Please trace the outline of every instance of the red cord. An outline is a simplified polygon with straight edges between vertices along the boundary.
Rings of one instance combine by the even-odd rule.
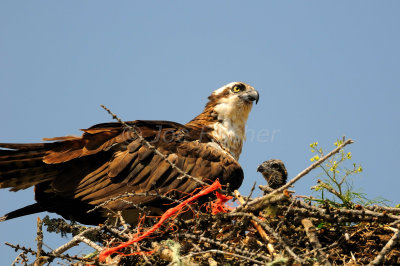
[[[178,205],[174,207],[169,209],[163,214],[158,222],[151,228],[147,231],[141,235],[135,238],[121,244],[115,247],[107,249],[101,252],[99,256],[99,261],[105,261],[107,257],[113,254],[118,252],[118,251],[131,245],[134,243],[138,242],[154,233],[158,228],[160,228],[165,221],[188,204],[202,196],[206,195],[218,189],[222,188],[217,178],[217,180],[213,184],[205,188],[198,193],[182,202]],[[215,208],[219,212],[219,210],[225,211],[223,207],[221,207],[225,202],[229,200],[226,196],[222,197],[223,195],[217,192],[217,202],[220,201],[220,203],[214,203],[217,204]],[[213,215],[214,213],[214,206],[213,208]]]

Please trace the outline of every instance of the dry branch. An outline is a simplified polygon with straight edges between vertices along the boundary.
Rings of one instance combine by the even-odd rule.
[[[232,217],[239,216],[247,216],[251,218],[263,227],[263,229],[269,232],[284,248],[288,253],[296,262],[303,263],[304,261],[299,257],[294,252],[286,243],[280,235],[264,222],[253,214],[249,213],[232,213],[227,215]]]
[[[42,256],[44,257],[48,257],[52,259],[58,258],[61,259],[66,260],[70,262],[78,262],[76,261],[82,262],[86,262],[90,260],[77,256],[72,256],[65,254],[57,254],[57,255],[50,253],[42,251]],[[17,244],[17,245],[12,244],[7,242],[4,244],[12,248],[16,251],[17,251],[21,250],[23,254],[28,254],[36,255],[36,251],[35,251],[30,248],[24,247]]]
[[[77,235],[71,240],[67,243],[54,250],[52,253],[52,255],[56,256],[63,253],[76,245],[80,242],[85,242],[86,244],[91,243],[90,239],[88,242],[84,237],[86,233],[87,234],[95,231],[99,231],[99,228],[97,227],[91,227],[93,228],[89,228]],[[101,251],[102,249],[101,247],[93,243],[92,244],[93,246],[89,245],[98,251]]]
[[[329,158],[340,151],[343,148],[347,145],[350,144],[354,143],[354,141],[350,139],[343,141],[343,143],[333,150],[308,167],[301,172],[295,177],[291,180],[288,183],[272,192],[270,193],[278,193],[283,192],[283,191],[291,186],[300,179],[307,174],[317,167]]]
[[[230,252],[223,251],[214,249],[212,249],[208,250],[199,252],[194,252],[187,255],[182,258],[196,257],[195,256],[203,255],[208,253],[212,253],[221,254],[227,257],[231,256],[236,257],[243,260],[255,263],[260,265],[263,264],[262,262],[248,257]]]
[[[322,246],[318,239],[318,237],[316,233],[316,229],[312,223],[310,219],[305,218],[305,219],[300,220],[305,229],[307,237],[309,238],[310,242],[314,249],[314,250],[318,255],[318,259],[325,265],[331,265],[331,264],[328,260],[327,262],[327,257],[326,253],[322,250]]]
[[[399,241],[400,235],[400,230],[396,230],[396,231],[392,237],[386,244],[382,249],[378,255],[369,265],[381,265],[384,261],[385,257],[394,247]]]
[[[256,229],[260,235],[264,240],[266,242],[267,248],[270,254],[274,256],[276,255],[275,249],[274,248],[272,244],[274,242],[268,235],[262,227],[262,226],[257,223],[256,221],[252,220],[251,221],[253,225]],[[234,192],[235,196],[239,201],[243,206],[246,202],[240,194],[239,191],[235,190]]]
[[[37,243],[37,248],[36,259],[39,260],[41,256],[42,251],[43,239],[43,233],[42,229],[43,221],[39,218],[37,218],[37,235],[36,239]]]
[[[400,253],[397,247],[399,237],[397,229],[387,226],[400,220],[400,216],[390,214],[384,210],[362,208],[357,210],[342,209],[329,206],[315,206],[281,193],[272,197],[281,199],[265,205],[260,204],[261,213],[252,208],[247,208],[240,212],[231,212],[214,215],[192,208],[194,219],[182,219],[178,216],[165,227],[164,231],[160,231],[152,237],[145,239],[121,251],[129,256],[117,256],[108,262],[132,265],[156,265],[168,263],[172,263],[173,257],[183,263],[189,262],[193,264],[220,264],[229,260],[232,264],[244,263],[261,264],[276,263],[291,264],[295,263],[310,264],[317,258],[319,263],[326,265],[330,263],[335,264],[351,261],[358,264],[379,263],[395,264],[400,262]],[[110,245],[117,244],[128,240],[137,233],[138,229],[130,226],[118,219],[118,224],[112,225],[104,225],[87,229],[77,235],[65,245],[52,252],[41,251],[41,256],[46,258],[50,261],[56,258],[64,259],[70,262],[80,261],[85,262],[98,260],[94,252],[92,260],[76,257],[60,254],[80,242],[84,243],[98,251]],[[180,246],[180,251],[174,253],[169,246],[165,247],[166,240],[171,240]],[[270,206],[276,207],[276,216],[266,215],[262,209]],[[18,250],[36,255],[37,251],[18,246],[10,245]],[[144,232],[148,226],[144,223],[139,231]],[[392,231],[396,231],[390,240],[386,238]],[[272,246],[274,250],[272,254],[268,248],[268,244]],[[237,195],[241,202],[246,202],[238,193]],[[64,230],[67,225],[59,223]],[[263,230],[258,230],[256,224]],[[249,204],[254,200],[250,199]]]
[[[109,259],[108,263],[131,265],[163,265],[167,263],[179,265],[183,263],[217,265],[227,262],[238,264],[310,264],[315,263],[315,253],[319,263],[326,265],[343,263],[350,261],[354,263],[376,265],[383,263],[400,264],[400,252],[397,247],[400,238],[398,229],[393,227],[400,225],[400,208],[374,206],[359,206],[355,209],[346,209],[324,205],[311,205],[302,200],[295,199],[287,189],[334,154],[353,141],[349,139],[298,174],[284,186],[271,191],[266,195],[252,200],[251,196],[244,198],[236,191],[236,197],[242,205],[230,212],[214,215],[207,211],[207,207],[198,206],[191,208],[193,218],[177,216],[172,218],[150,237],[143,238],[132,245],[125,245],[118,255]],[[115,225],[108,224],[87,228],[76,225],[69,225],[62,220],[54,225],[38,219],[37,228],[37,250],[6,243],[17,251],[22,251],[15,260],[14,264],[20,261],[25,264],[27,253],[36,256],[38,263],[41,258],[51,261],[57,259],[66,260],[70,263],[100,264],[97,254],[107,248],[112,247],[129,240],[152,227],[151,220],[132,227],[125,222],[120,213],[116,213],[117,217]],[[178,178],[189,178],[203,185],[207,184],[179,168],[140,135],[135,128],[122,121],[106,107],[102,106],[116,120],[133,132],[133,136],[168,163],[182,175]],[[63,233],[71,233],[75,236],[70,241],[51,252],[44,251],[42,223],[50,230]],[[61,254],[79,243],[83,243],[97,251],[89,256],[91,259]],[[127,193],[111,199],[107,202],[94,208],[106,207],[110,201],[122,200],[129,204],[129,198],[140,194]],[[161,199],[179,204],[183,202],[164,195],[156,195]],[[146,209],[136,205],[132,206],[145,213]],[[396,231],[388,241],[387,235]],[[270,208],[274,210],[272,214],[265,211]]]
[[[12,263],[11,266],[15,266],[16,264],[21,262],[21,264],[27,265],[28,260],[26,256],[26,254],[24,251],[20,253],[15,259]]]
[[[301,172],[295,177],[286,184],[283,186],[274,190],[270,193],[262,197],[256,199],[248,203],[248,207],[251,207],[260,203],[266,200],[270,200],[270,198],[276,194],[283,192],[283,191],[291,186],[311,171],[317,167],[325,161],[330,157],[337,153],[343,148],[347,145],[350,144],[354,143],[354,141],[350,139],[343,141],[343,143],[333,150],[305,169]],[[239,212],[243,209],[238,207],[235,211]]]

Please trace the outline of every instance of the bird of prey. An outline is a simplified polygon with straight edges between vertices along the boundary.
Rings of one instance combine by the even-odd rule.
[[[288,174],[284,164],[281,160],[276,159],[272,159],[267,161],[266,161],[259,165],[257,169],[258,172],[260,172],[268,183],[269,187],[273,189],[276,189],[286,184]]]
[[[185,177],[174,167],[151,149],[131,130],[120,122],[98,124],[84,130],[81,137],[70,136],[45,139],[52,142],[21,144],[0,143],[0,188],[10,188],[11,192],[34,186],[36,203],[11,212],[0,218],[1,221],[44,211],[54,212],[66,218],[86,224],[98,224],[104,222],[110,212],[120,211],[127,222],[133,223],[138,220],[139,206],[144,206],[154,214],[159,216],[167,203],[158,196],[174,191],[183,197],[201,185],[193,179]],[[250,85],[240,82],[232,82],[214,91],[208,98],[204,111],[185,125],[168,121],[150,121],[138,120],[125,123],[134,128],[142,137],[182,171],[209,184],[218,178],[222,185],[228,185],[231,190],[239,188],[243,179],[243,171],[238,162],[245,136],[245,125],[254,101],[258,103],[259,93]],[[128,192],[133,194],[117,199],[122,195]]]

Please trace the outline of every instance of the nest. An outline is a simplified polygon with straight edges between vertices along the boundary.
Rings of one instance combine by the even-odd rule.
[[[35,254],[37,266],[60,259],[76,265],[251,265],[323,265],[364,264],[379,265],[383,263],[389,265],[400,264],[400,248],[399,241],[400,209],[380,206],[357,206],[353,209],[349,209],[333,207],[328,204],[318,206],[307,203],[306,199],[295,197],[285,189],[282,193],[271,193],[258,198],[243,198],[237,191],[235,197],[241,206],[229,210],[221,209],[212,213],[212,205],[208,208],[191,203],[172,216],[150,235],[109,254],[100,261],[99,256],[104,251],[142,236],[157,224],[160,219],[143,219],[141,224],[135,227],[126,224],[120,214],[117,224],[86,227],[60,219],[38,219],[38,249],[36,250],[7,243],[10,247],[23,251],[15,261],[23,262],[27,253]],[[43,223],[50,232],[74,235],[72,240],[52,252],[42,250],[42,229]],[[63,253],[79,242],[83,242],[96,250],[91,254],[70,256]]]
[[[297,181],[353,141],[344,140],[336,149],[321,158],[284,185],[275,189],[261,188],[266,194],[259,198],[243,197],[237,192],[222,191],[220,185],[215,183],[202,189],[168,210],[160,217],[153,218],[144,216],[137,226],[128,225],[120,213],[115,214],[117,222],[111,225],[106,223],[95,227],[86,227],[60,219],[38,219],[37,228],[37,246],[35,250],[15,244],[5,243],[20,252],[13,264],[27,264],[29,254],[34,256],[34,265],[42,265],[52,262],[67,263],[71,265],[344,265],[380,265],[385,264],[389,265],[400,264],[400,208],[355,205],[345,206],[332,205],[330,201],[320,201],[314,205],[310,203],[311,197],[296,197],[287,189]],[[49,252],[43,249],[43,225],[47,227],[47,231],[63,234],[72,234],[72,239],[58,248]],[[84,243],[95,250],[90,254],[69,255],[65,252],[79,243]],[[229,208],[224,204],[229,198],[223,194],[232,196],[240,205],[235,208]],[[197,199],[215,193],[217,200],[211,200],[205,205],[199,203]]]

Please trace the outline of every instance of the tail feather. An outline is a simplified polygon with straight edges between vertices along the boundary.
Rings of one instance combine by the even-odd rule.
[[[25,189],[29,187],[53,179],[55,172],[55,168],[43,162],[43,158],[46,153],[45,143],[21,144],[16,144],[0,143],[0,169],[0,188],[5,188],[9,187],[13,192],[21,189]]]
[[[36,203],[35,204],[29,205],[11,212],[1,217],[0,218],[0,222],[1,222],[12,219],[27,215],[28,215],[45,211],[45,210],[40,204]]]
[[[30,187],[34,186],[40,183],[48,181],[53,180],[55,175],[50,175],[46,172],[41,174],[25,176],[26,177],[15,177],[7,179],[2,180],[0,175],[0,188],[9,188],[11,189],[9,190],[14,192],[20,190],[26,189]]]
[[[35,150],[44,149],[54,144],[52,143],[0,143],[0,147],[3,148],[15,150],[26,151],[31,150],[29,151]]]
[[[8,172],[13,170],[26,169],[30,169],[43,166],[43,156],[39,157],[35,157],[19,159],[16,159],[8,157],[0,156],[0,173],[3,173]]]
[[[5,160],[10,161],[14,160],[15,161],[27,159],[37,158],[41,158],[45,155],[45,151],[44,150],[30,151],[9,150],[0,150],[0,163]]]

